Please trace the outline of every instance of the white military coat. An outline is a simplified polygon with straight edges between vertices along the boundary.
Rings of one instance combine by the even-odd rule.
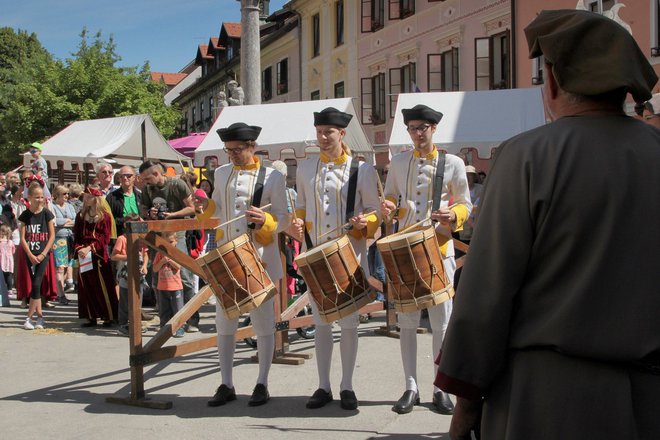
[[[340,227],[347,222],[346,210],[350,169],[353,158],[345,154],[332,161],[321,153],[320,157],[307,159],[298,164],[296,179],[297,190],[296,209],[298,217],[304,219],[308,233],[314,246],[327,242],[346,234]],[[372,211],[377,213],[368,217],[368,224],[364,231],[352,230],[348,235],[357,257],[367,276],[369,275],[368,268],[366,238],[373,235],[380,222],[378,187],[376,170],[372,165],[363,162],[359,164],[354,209],[354,215],[365,214]]]
[[[264,263],[271,280],[275,283],[284,275],[278,247],[277,234],[287,228],[291,222],[287,209],[286,189],[284,175],[267,166],[261,201],[261,206],[271,204],[270,208],[266,210],[266,222],[260,229],[250,230],[247,226],[247,220],[238,220],[217,230],[216,235],[218,246],[236,238],[251,230],[253,243]],[[258,175],[259,162],[241,167],[230,164],[223,165],[215,170],[214,179],[215,184],[212,199],[215,205],[215,217],[219,217],[222,223],[244,214],[251,204]]]
[[[393,202],[399,208],[397,218],[399,222],[399,230],[431,217],[434,182],[438,160],[438,151],[434,148],[433,152],[422,158],[417,150],[402,152],[392,158],[384,192],[387,199]],[[438,223],[436,229],[442,253],[445,257],[454,257],[454,249],[450,233],[460,230],[472,209],[469,190],[464,162],[455,155],[445,154],[444,174],[440,207],[448,207],[451,200],[456,217],[456,222],[451,228]],[[430,220],[425,224],[431,224]]]

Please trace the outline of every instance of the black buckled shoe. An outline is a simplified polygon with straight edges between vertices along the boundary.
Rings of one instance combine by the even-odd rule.
[[[406,414],[411,412],[414,405],[420,405],[420,400],[418,392],[410,390],[406,390],[401,397],[395,404],[391,410],[399,414]]]
[[[230,401],[236,400],[236,395],[234,387],[230,388],[223,384],[217,389],[215,394],[212,399],[207,402],[208,406],[213,407],[221,406],[225,404]]]
[[[266,386],[262,384],[257,384],[254,389],[250,399],[247,406],[259,406],[264,404],[269,401],[270,397],[268,390]]]
[[[452,415],[454,412],[454,405],[450,399],[449,394],[443,391],[436,391],[433,396],[433,404],[438,412],[445,415]]]
[[[355,394],[353,390],[345,390],[340,392],[340,405],[342,409],[347,410],[356,410],[358,407],[358,401]]]
[[[310,409],[315,409],[320,408],[331,402],[333,400],[332,391],[327,392],[321,388],[318,388],[313,394],[307,402],[306,407]]]

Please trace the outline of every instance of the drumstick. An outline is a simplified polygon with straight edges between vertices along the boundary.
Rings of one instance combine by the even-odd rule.
[[[385,198],[384,190],[381,183],[380,176],[377,174],[376,173],[377,179],[377,183],[379,194],[379,196],[381,204],[384,202]]]
[[[243,215],[238,216],[219,225],[215,228],[216,230],[222,227],[232,223],[240,219],[241,219],[245,218],[245,214],[241,214]],[[272,204],[268,204],[261,207],[259,208],[263,210],[270,208]]]
[[[350,221],[336,228],[331,230],[324,233],[319,236],[319,239],[324,236],[334,232],[341,229],[346,228],[351,225]],[[362,215],[366,216],[364,217],[376,214],[377,212],[378,211],[374,210]]]

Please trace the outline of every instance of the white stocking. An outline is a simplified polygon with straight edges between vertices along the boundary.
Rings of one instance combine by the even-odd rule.
[[[400,328],[400,344],[403,368],[406,384],[406,390],[417,391],[416,374],[417,340],[416,329]]]
[[[318,374],[319,378],[319,388],[320,388],[328,392],[331,390],[330,379],[330,371],[333,347],[332,325],[316,325],[315,342],[315,350]]]
[[[259,374],[256,383],[268,386],[268,375],[273,361],[275,341],[274,334],[269,334],[271,335],[258,336],[257,341],[257,346],[259,366]]]
[[[342,328],[341,332],[340,347],[342,367],[342,380],[340,386],[340,391],[348,390],[353,391],[353,385],[352,380],[356,362],[358,347],[358,335],[357,328]]]
[[[221,371],[222,383],[231,389],[233,386],[233,361],[236,343],[234,335],[218,335],[218,345],[219,363]]]

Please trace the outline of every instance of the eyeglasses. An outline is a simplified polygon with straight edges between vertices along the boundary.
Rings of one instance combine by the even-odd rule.
[[[407,131],[410,133],[415,133],[417,132],[421,134],[425,133],[431,126],[430,124],[425,124],[415,127],[409,126],[411,127],[407,127]]]
[[[120,177],[123,178],[129,179],[134,177],[134,174],[121,174]]]
[[[238,154],[248,148],[248,146],[242,146],[244,147],[228,148],[224,147],[223,150],[225,153],[230,154]]]
[[[99,174],[112,174],[112,171],[110,170],[102,170],[104,171],[100,171]]]

